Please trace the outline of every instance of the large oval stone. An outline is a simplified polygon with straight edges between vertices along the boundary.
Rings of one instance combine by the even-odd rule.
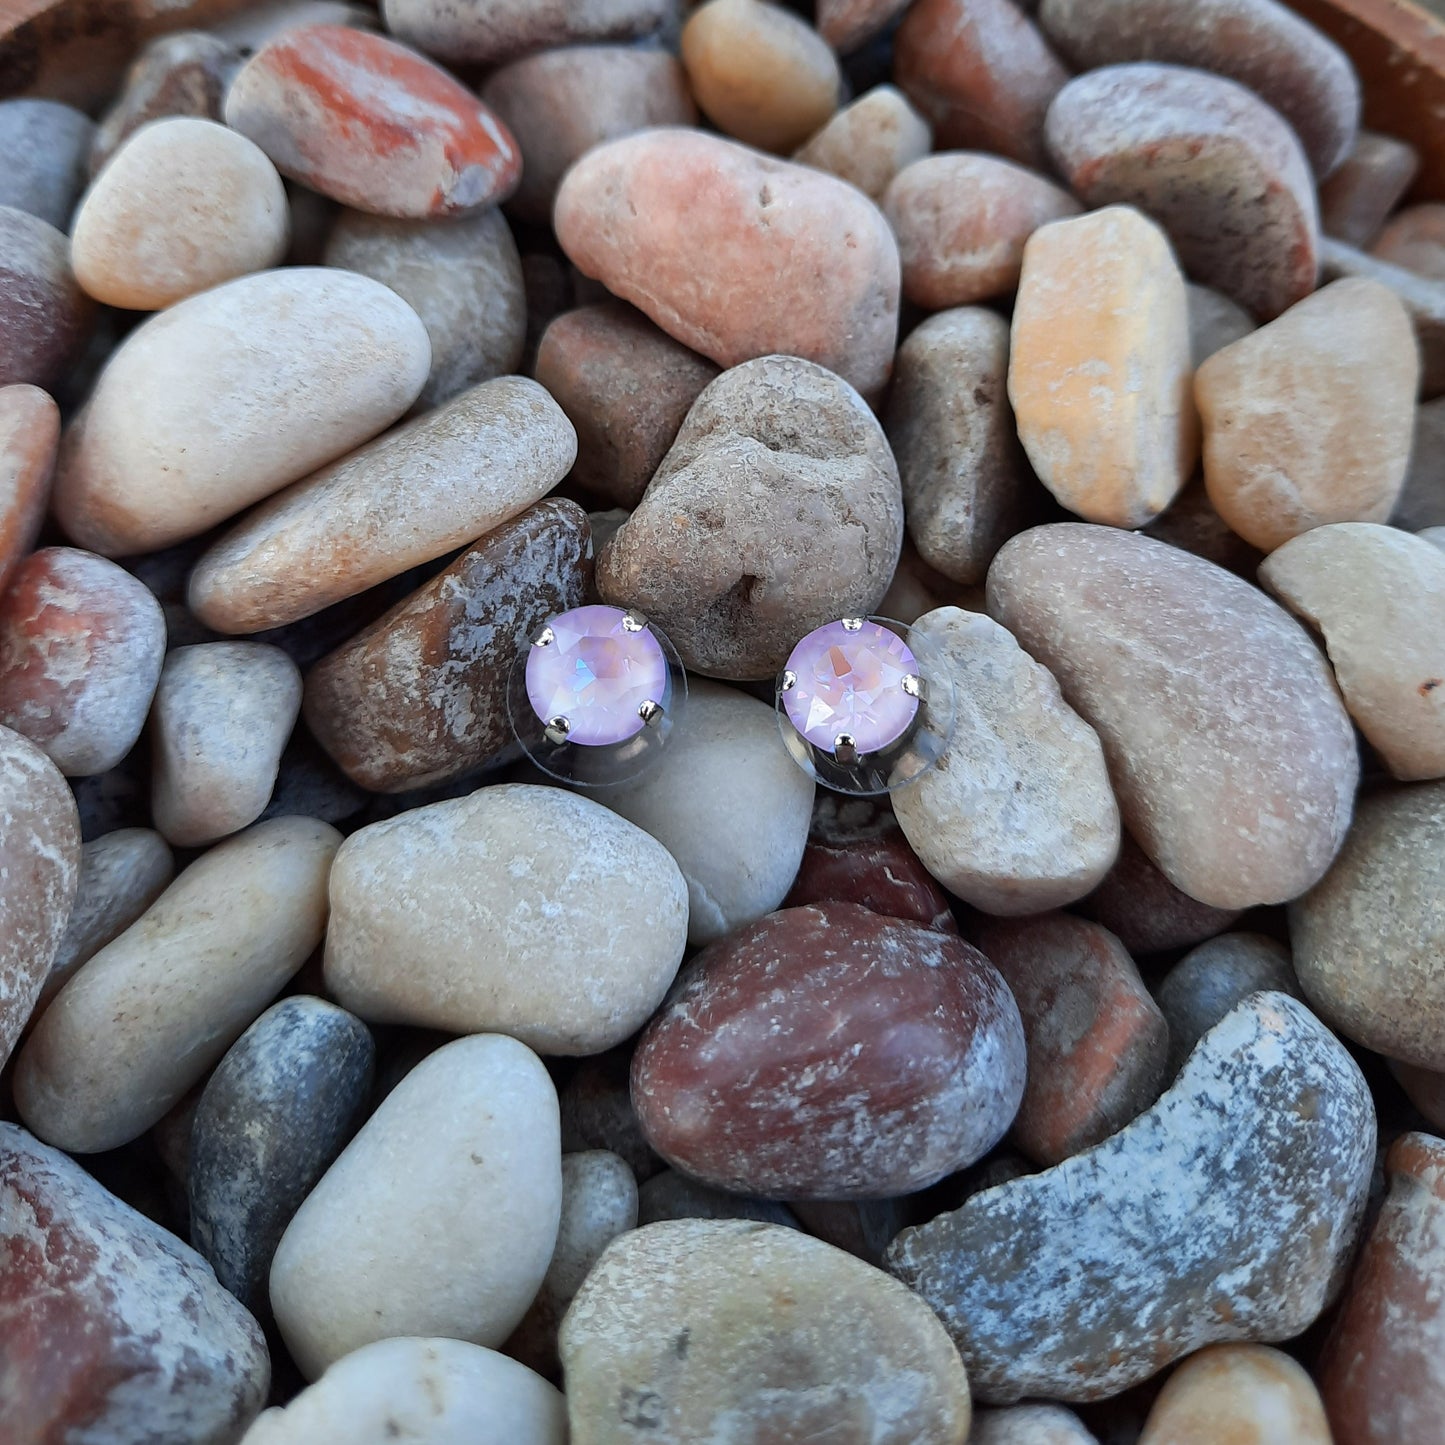
[[[55,484],[55,516],[74,541],[108,556],[156,549],[196,535],[370,438],[407,410],[426,379],[431,354],[424,325],[412,310],[388,287],[344,270],[293,268],[244,277],[179,303],[135,329],[114,353],[85,407],[64,435]]]
[[[31,1015],[62,940],[78,887],[81,858],[80,824],[74,798],[61,773],[39,747],[16,732],[0,726],[0,912],[6,923],[0,938],[0,1068],[4,1064]]]
[[[572,44],[610,40],[632,40],[657,30],[673,12],[670,0],[475,0],[463,7],[450,0],[383,0],[383,17],[388,30],[409,44],[449,62],[470,62],[482,67],[498,66],[527,53]]]
[[[390,1336],[444,1335],[494,1347],[506,1340],[537,1292],[555,1245],[560,1214],[561,1178],[557,1097],[542,1061],[516,1039],[480,1034],[448,1043],[425,1058],[396,1086],[304,1201],[281,1239],[270,1273],[271,1300],[283,1338],[302,1372],[311,1379],[352,1350]]]
[[[795,1230],[745,1221],[679,1220],[632,1231],[613,1243],[581,1289],[562,1325],[561,1344],[573,1445],[631,1445],[639,1440],[719,1441],[729,1433],[746,1440],[822,1439],[841,1445],[962,1445],[969,1431],[969,1383],[941,1327],[920,1301],[877,1269]]]
[[[1307,998],[1325,1019],[1350,1038],[1390,1057],[1431,1070],[1445,1070],[1445,971],[1440,967],[1445,941],[1445,783],[1435,782],[1379,791],[1362,798],[1354,824],[1337,859],[1322,881],[1290,908],[1290,928],[1296,971]]]
[[[457,1032],[505,1031],[547,1054],[596,1054],[634,1033],[657,1006],[676,972],[687,940],[686,882],[665,848],[646,833],[592,800],[549,787],[509,784],[483,788],[469,796],[421,807],[361,829],[345,842],[333,871],[325,969],[328,989],[340,1003],[371,1022],[407,1023]]]
[[[1160,1102],[1111,1139],[1051,1169],[975,1194],[962,1208],[901,1234],[889,1250],[889,1266],[934,1307],[960,1349],[976,1396],[993,1404],[1031,1395],[1084,1401],[1115,1395],[1204,1344],[1224,1340],[1281,1341],[1297,1335],[1318,1316],[1349,1257],[1374,1162],[1375,1116],[1368,1087],[1348,1052],[1301,1003],[1278,993],[1248,997],[1205,1037]]]
[[[1100,734],[1126,827],[1170,881],[1192,897],[1220,909],[1288,901],[1310,888],[1328,868],[1348,829],[1359,770],[1354,734],[1327,665],[1303,628],[1254,587],[1211,563],[1150,538],[1102,527],[1065,523],[1037,528],[1010,541],[996,559],[988,578],[988,609],[1055,675],[1067,698]]]
[[[233,1445],[266,1400],[271,1367],[263,1335],[253,1319],[221,1285],[201,1256],[114,1196],[66,1155],[37,1141],[13,1123],[0,1123],[0,1215],[4,1232],[4,1270],[0,1277],[0,1332],[5,1340],[0,1425],[8,1442],[103,1441],[108,1445],[151,1445],[162,1439],[206,1445]]]
[[[553,217],[559,243],[582,272],[603,282],[608,290],[639,307],[669,334],[725,367],[775,352],[803,357],[838,373],[866,395],[879,392],[888,377],[897,330],[900,278],[897,247],[888,224],[875,205],[854,188],[825,173],[771,158],[698,130],[659,128],[607,143],[588,152],[563,179]]]
[[[1090,207],[1124,203],[1137,206],[1162,224],[1190,277],[1224,292],[1262,320],[1272,318],[1314,290],[1319,251],[1318,218],[1313,175],[1296,135],[1282,117],[1249,90],[1219,76],[1171,65],[1140,63],[1102,67],[1075,78],[1059,92],[1049,110],[1046,132],[1051,157],[1073,191]]]
[[[255,511],[205,552],[193,572],[186,592],[191,610],[208,625],[224,632],[250,632],[290,623],[471,542],[511,519],[545,495],[566,475],[576,455],[576,435],[561,409],[535,381],[505,376],[479,385],[299,482]]]
[[[633,1059],[632,1094],[640,1122],[653,1148],[688,1175],[732,1191],[776,1198],[879,1198],[918,1190],[973,1162],[996,1143],[1015,1116],[1024,1086],[1024,1033],[1013,998],[987,959],[959,939],[847,903],[830,903],[780,911],[709,946],[689,966],[662,1011],[644,1033]]]
[[[123,1145],[156,1123],[225,1052],[319,944],[326,925],[326,880],[340,837],[332,827],[311,818],[270,819],[212,849],[185,870],[140,919],[81,968],[53,1000],[21,1049],[14,1078],[15,1104],[33,1132],[73,1152],[98,1152]]]

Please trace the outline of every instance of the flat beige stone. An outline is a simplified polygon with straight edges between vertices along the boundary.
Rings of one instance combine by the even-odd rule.
[[[931,129],[902,93],[893,85],[878,85],[840,110],[793,155],[795,161],[827,172],[854,185],[878,203],[895,176],[913,162],[927,155],[931,144]]]

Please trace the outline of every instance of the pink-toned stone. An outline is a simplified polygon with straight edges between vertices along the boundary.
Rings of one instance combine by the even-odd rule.
[[[1349,156],[1320,187],[1319,198],[1322,231],[1355,247],[1368,247],[1411,185],[1419,169],[1420,157],[1414,146],[1398,138],[1362,129]]]
[[[0,1124],[0,1328],[6,1347],[0,1366],[0,1432],[12,1445],[91,1440],[113,1445],[146,1445],[161,1439],[216,1445],[235,1443],[265,1402],[271,1370],[259,1325],[219,1283],[205,1260],[170,1233],[124,1204],[62,1152],[40,1143],[14,1124]]]
[[[1318,221],[1313,178],[1298,139],[1280,116],[1250,91],[1219,76],[1175,66],[1141,63],[1109,66],[1076,78],[1061,90],[1050,107],[1046,131],[1050,155],[1071,188],[1089,208],[1119,203],[1136,205],[1162,224],[1190,277],[1224,292],[1258,317],[1270,320],[1314,289],[1319,255]]]
[[[1232,530],[1268,553],[1313,527],[1340,522],[1383,522],[1391,515],[1404,482],[1413,430],[1419,361],[1407,311],[1387,288],[1367,279],[1336,281],[1304,299],[1279,318],[1211,356],[1194,375],[1194,394],[1202,421],[1204,477],[1210,501]]]
[[[848,181],[878,203],[898,172],[929,153],[931,133],[928,125],[899,90],[890,85],[878,85],[842,109],[795,152],[793,159]]]
[[[1153,1104],[1164,1084],[1169,1029],[1120,941],[1098,925],[1060,913],[1024,920],[991,920],[974,935],[978,945],[1003,976],[1020,1008],[1027,1046],[1027,1083],[1012,1133],[1018,1148],[1040,1165],[1050,1166],[1092,1147],[1119,1130]]]
[[[91,553],[55,546],[34,553],[18,566],[0,603],[0,722],[37,742],[66,775],[84,776],[105,772],[120,762],[139,738],[159,676],[166,645],[166,625],[160,605],[146,586],[119,566]]]
[[[1384,1161],[1390,1190],[1360,1254],[1341,1309],[1315,1371],[1337,1445],[1435,1445],[1445,1412],[1445,1298],[1439,1284],[1445,1273],[1445,1141],[1419,1132],[1403,1135],[1392,1146]]]
[[[521,180],[508,202],[508,211],[531,224],[548,225],[557,189],[566,170],[591,147],[649,126],[697,124],[698,113],[681,63],[666,51],[620,46],[582,46],[543,51],[494,71],[479,89],[481,100],[493,110],[515,138],[522,158]]]
[[[869,754],[892,745],[907,732],[919,710],[918,694],[906,691],[905,680],[919,678],[918,663],[902,638],[882,624],[862,618],[861,627],[851,628],[843,621],[829,622],[805,635],[790,654],[783,668],[797,680],[781,694],[785,711],[794,728],[814,746],[832,754],[839,736],[848,736],[859,754]]]
[[[507,198],[521,177],[521,154],[513,137],[485,105],[448,73],[411,50],[382,37],[344,26],[314,25],[283,32],[254,55],[232,81],[225,103],[226,123],[258,144],[282,173],[355,209],[396,217],[437,218],[476,210]]]
[[[800,356],[830,368],[866,394],[877,393],[888,377],[896,334],[900,279],[896,242],[882,214],[859,191],[834,177],[768,157],[702,132],[662,127],[599,146],[581,159],[562,181],[554,214],[558,241],[581,271],[640,308],[670,334],[725,367],[774,352]]]
[[[976,302],[1007,294],[1017,286],[1027,239],[1041,225],[1080,213],[1077,201],[1040,175],[989,155],[963,152],[928,156],[906,167],[892,182],[881,204],[898,237],[904,295],[914,304],[934,310]]]
[[[570,476],[573,482],[620,508],[636,507],[701,390],[718,375],[717,367],[666,334],[633,309],[616,301],[563,313],[545,328],[532,372],[566,413],[578,434],[577,458]]]
[[[1127,832],[1123,833],[1118,860],[1098,888],[1079,903],[1078,912],[1100,924],[1116,935],[1129,953],[1136,956],[1193,946],[1224,932],[1238,919],[1240,911],[1214,908],[1191,897],[1172,885]]]
[[[779,1197],[838,1199],[884,1197],[919,1189],[976,1160],[996,1143],[1014,1116],[1023,1087],[1024,1036],[1010,992],[982,955],[961,940],[851,904],[831,903],[781,911],[710,945],[691,964],[640,1041],[633,1061],[631,1097],[652,1147],[690,1176],[734,1192]]]
[[[1445,280],[1445,204],[1431,202],[1416,205],[1401,211],[1385,225],[1371,248],[1372,254],[1381,259],[1434,280]]]
[[[0,387],[0,595],[14,570],[37,540],[49,499],[50,485],[60,434],[60,413],[53,399],[38,387],[21,384]]]
[[[1044,121],[1050,102],[1069,77],[1031,20],[1007,0],[917,0],[909,8],[895,38],[894,79],[932,125],[939,148],[990,150],[1026,165],[1039,166],[1045,161]]]
[[[820,35],[841,55],[847,55],[887,28],[894,18],[907,7],[908,0],[817,0],[815,22]]]
[[[79,356],[87,339],[94,306],[78,286],[70,266],[68,237],[39,217],[7,206],[0,206],[0,386],[26,383],[53,390]]]
[[[1057,678],[1065,696],[1100,734],[1126,827],[1173,884],[1203,902],[1226,909],[1293,900],[1325,874],[1349,827],[1359,769],[1354,733],[1325,661],[1304,629],[1259,590],[1221,568],[1149,538],[1107,527],[1062,523],[1033,529],[1009,542],[996,558],[988,578],[988,607]]]
[[[1249,88],[1283,116],[1297,134],[1317,176],[1327,176],[1341,164],[1355,143],[1360,111],[1360,86],[1349,58],[1342,49],[1286,6],[1270,0],[1067,0],[1042,0],[1038,14],[1040,27],[1059,52],[1079,72],[1124,62],[1148,61],[1212,72]]]
[[[0,727],[0,908],[6,923],[0,938],[0,1068],[4,1065],[32,1012],[64,935],[78,885],[81,854],[80,825],[74,798],[57,768],[32,742],[7,728]]]

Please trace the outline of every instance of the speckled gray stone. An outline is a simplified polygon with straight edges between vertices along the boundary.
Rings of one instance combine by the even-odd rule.
[[[268,1312],[266,1288],[273,1253],[296,1209],[348,1141],[368,1097],[373,1079],[375,1046],[367,1026],[347,1012],[318,998],[297,995],[271,1006],[230,1049],[207,1082],[193,1119],[188,1177],[192,1243],[211,1264],[221,1282],[257,1315]]]
[[[960,1349],[977,1399],[1009,1404],[1027,1395],[1086,1401],[1117,1394],[1202,1345],[1221,1340],[1278,1341],[1292,1338],[1314,1322],[1342,1277],[1363,1211],[1374,1158],[1376,1126],[1369,1089],[1349,1053],[1304,1005],[1280,993],[1248,997],[1205,1036],[1176,1081],[1156,1105],[1111,1139],[1050,1169],[974,1196],[960,1209],[900,1235],[889,1251],[889,1267],[933,1305]]]

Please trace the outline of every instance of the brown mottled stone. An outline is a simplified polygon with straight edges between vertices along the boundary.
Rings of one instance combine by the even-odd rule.
[[[820,34],[839,54],[846,55],[857,49],[885,29],[907,6],[909,0],[817,0],[815,23]]]
[[[548,498],[487,534],[429,582],[310,670],[306,680],[304,712],[308,727],[351,779],[372,791],[394,792],[447,780],[478,766],[511,741],[506,699],[508,679],[518,651],[552,614],[582,604],[591,533],[584,513],[573,502]]]
[[[561,407],[577,431],[579,447],[570,479],[616,506],[630,509],[638,504],[700,392],[719,375],[717,366],[668,336],[638,312],[618,301],[563,312],[545,329],[533,373]]]
[[[85,776],[109,771],[130,751],[143,728],[160,673],[166,646],[166,625],[160,605],[145,585],[113,562],[78,549],[52,546],[31,554],[15,570],[0,603],[0,722],[37,742],[66,775]]]
[[[1141,63],[1108,66],[1076,78],[1061,90],[1050,108],[1046,132],[1051,157],[1075,194],[1090,208],[1120,203],[1138,206],[1162,224],[1190,276],[1225,293],[1258,317],[1270,320],[1314,289],[1319,252],[1318,220],[1313,179],[1301,144],[1285,121],[1254,94],[1224,77],[1168,65]]]
[[[89,156],[91,175],[97,173],[130,134],[149,121],[175,115],[220,121],[226,87],[244,59],[239,49],[219,36],[203,31],[183,31],[154,39],[134,58],[122,89],[96,129]]]
[[[39,748],[17,733],[0,726],[0,911],[6,922],[0,938],[0,1068],[4,1064],[35,1006],[48,972],[62,942],[78,886],[81,857],[80,826],[75,801],[58,770]]]
[[[1014,1002],[993,968],[970,946],[924,926],[881,916],[853,903],[829,903],[780,911],[709,946],[694,960],[640,1041],[633,1061],[632,1092],[640,1122],[654,1149],[687,1174],[725,1189],[774,1197],[842,1199],[887,1196],[921,1189],[984,1155],[1008,1128],[1023,1090],[1024,1039]]]
[[[902,93],[891,85],[877,85],[842,109],[793,154],[797,162],[823,170],[853,184],[878,203],[898,172],[928,154],[931,143],[931,129]]]
[[[894,80],[932,124],[938,149],[977,149],[997,152],[1021,164],[1039,166],[1045,161],[1044,120],[1050,102],[1069,77],[1032,21],[1008,0],[917,0],[909,8],[895,38]]]
[[[1330,1424],[1339,1445],[1434,1445],[1445,1413],[1445,1302],[1439,1284],[1445,1269],[1445,1140],[1421,1133],[1409,1133],[1394,1142],[1384,1162],[1390,1191],[1363,1247],[1338,1316],[1316,1370]]]
[[[566,170],[592,146],[653,125],[695,125],[699,116],[681,63],[666,51],[623,46],[581,45],[543,51],[494,71],[480,88],[479,95],[506,124],[520,147],[523,165],[521,181],[507,203],[508,212],[530,224],[549,224],[557,189]]]
[[[81,290],[70,267],[68,237],[47,222],[27,212],[0,205],[0,386],[26,382],[52,391],[85,346],[94,305]]]
[[[52,398],[38,387],[21,384],[0,387],[0,594],[16,567],[35,544],[45,515],[60,432],[59,410]]]
[[[776,353],[803,357],[832,369],[868,396],[879,392],[888,378],[896,336],[900,279],[896,242],[884,217],[862,193],[831,175],[766,156],[702,131],[665,127],[611,141],[587,153],[562,180],[553,221],[561,247],[581,271],[648,314],[662,329],[724,367]]]
[[[1278,1341],[1295,1337],[1319,1315],[1354,1242],[1374,1161],[1376,1121],[1368,1087],[1349,1053],[1303,1005],[1283,994],[1250,996],[1204,1037],[1175,1083],[1153,1107],[1107,1141],[1048,1170],[975,1195],[962,1208],[901,1234],[889,1251],[889,1267],[933,1306],[961,1351],[977,1399],[1009,1404],[1025,1395],[1076,1401],[1106,1398],[1146,1379],[1173,1360],[1215,1340]]]
[[[1325,874],[1348,829],[1360,769],[1354,732],[1325,661],[1304,629],[1258,589],[1209,562],[1149,538],[1107,527],[1060,523],[1034,529],[1009,542],[996,558],[988,578],[988,609],[1056,676],[1064,696],[1100,734],[1125,825],[1172,884],[1215,908],[1233,909],[1294,899]]]
[[[104,1440],[107,1445],[151,1445],[162,1438],[204,1445],[233,1445],[265,1402],[270,1376],[269,1356],[258,1324],[218,1282],[205,1260],[175,1237],[123,1203],[60,1151],[41,1144],[14,1124],[0,1123],[0,1330],[6,1342],[0,1378],[0,1434],[13,1443]]]
[[[969,1431],[969,1381],[942,1329],[923,1303],[876,1268],[795,1230],[744,1221],[680,1220],[633,1230],[614,1241],[587,1279],[563,1322],[560,1343],[573,1445],[629,1445],[645,1439],[688,1441],[816,1439],[851,1445],[963,1445]]]
[[[1398,138],[1362,129],[1350,154],[1319,189],[1322,232],[1357,247],[1368,247],[1410,186],[1419,170],[1420,158],[1416,147]]]
[[[1286,6],[1268,0],[1075,0],[1041,0],[1038,23],[1051,43],[1078,72],[1124,62],[1149,61],[1216,73],[1251,89],[1283,116],[1298,136],[1317,176],[1327,176],[1339,166],[1355,145],[1361,104],[1360,85],[1348,56],[1342,49]]]
[[[975,941],[1010,986],[1023,1020],[1028,1056],[1027,1083],[1012,1134],[1018,1149],[1039,1164],[1052,1165],[1092,1147],[1118,1131],[1155,1102],[1164,1084],[1169,1035],[1165,1020],[1119,940],[1096,924],[1061,913],[1022,920],[990,920],[974,934]]]

